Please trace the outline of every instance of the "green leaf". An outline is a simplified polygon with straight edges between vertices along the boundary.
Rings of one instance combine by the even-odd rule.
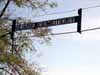
[[[21,7],[23,3],[23,0],[15,0],[16,5],[19,7]]]

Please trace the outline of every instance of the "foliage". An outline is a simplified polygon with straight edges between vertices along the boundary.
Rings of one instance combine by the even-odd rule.
[[[47,36],[50,31],[51,33],[51,30],[47,28],[39,28],[34,30],[28,31],[24,31],[16,32],[15,39],[14,38],[15,43],[14,44],[14,48],[11,47],[13,47],[12,44],[12,40],[11,40],[9,35],[5,35],[3,34],[6,34],[10,32],[11,30],[11,22],[3,19],[1,18],[5,18],[9,19],[10,16],[6,14],[10,14],[9,13],[7,10],[8,6],[10,7],[11,2],[12,3],[16,6],[20,8],[29,7],[33,9],[42,8],[47,7],[45,6],[55,7],[56,5],[55,3],[51,2],[48,1],[50,0],[42,0],[44,1],[40,0],[0,0],[0,8],[3,8],[1,9],[0,10],[0,36],[4,35],[5,36],[1,37],[0,38],[0,64],[5,66],[2,68],[0,68],[8,73],[8,74],[13,75],[40,75],[40,70],[39,72],[38,68],[34,68],[34,65],[33,64],[29,64],[25,57],[23,57],[23,52],[27,50],[36,51],[35,48],[31,48],[34,47],[32,43],[33,40],[29,39],[31,38],[27,36],[30,35],[36,36],[40,38],[44,38],[46,41],[50,40],[49,36],[48,38],[44,37]],[[27,23],[27,21],[25,20],[21,20],[17,19],[17,24],[18,24],[25,23],[23,24]],[[30,19],[28,22],[31,22]],[[12,52],[13,49],[13,54]],[[11,9],[10,11],[12,11]]]
[[[52,7],[56,6],[56,4],[54,2],[50,3],[49,4],[48,0],[40,1],[42,0],[18,0],[14,1],[17,6],[19,7],[24,6],[29,6],[27,7],[32,6],[32,8],[36,8],[43,7],[46,5],[48,5]]]

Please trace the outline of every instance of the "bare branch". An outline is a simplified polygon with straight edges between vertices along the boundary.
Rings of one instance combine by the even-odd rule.
[[[0,68],[1,69],[11,75],[13,75],[11,73],[3,68]]]
[[[7,3],[6,3],[4,8],[3,9],[0,14],[0,19],[2,17],[6,10],[10,2],[10,0],[7,0]]]

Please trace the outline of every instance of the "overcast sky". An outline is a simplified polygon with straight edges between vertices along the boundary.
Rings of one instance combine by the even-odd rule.
[[[40,58],[36,59],[35,60],[39,62],[41,66],[43,66],[45,69],[45,73],[44,71],[43,75],[100,75],[100,40],[100,30],[95,30],[97,31],[83,32],[81,35],[77,33],[73,34],[62,35],[58,36],[52,36],[51,44],[49,45],[36,45],[42,55]],[[68,10],[76,9],[93,6],[98,5],[100,4],[100,0],[56,0],[58,4],[58,7],[56,8],[51,9],[47,10],[45,14],[48,13],[53,13]],[[84,29],[96,27],[100,27],[100,8],[95,8],[93,9],[83,10],[82,27],[82,29]],[[34,20],[43,20],[57,18],[61,18],[70,16],[77,15],[77,11],[73,12],[67,12],[59,14],[51,15],[40,17],[34,18]],[[51,27],[53,30],[53,32],[63,32],[76,30],[76,28],[77,24],[69,24],[65,25],[57,27]]]
[[[97,31],[83,32],[81,35],[77,33],[75,34],[62,35],[58,36],[53,36],[52,38],[51,45],[46,46],[46,45],[39,46],[40,51],[41,49],[42,55],[38,60],[39,62],[44,68],[45,66],[46,72],[42,73],[45,75],[100,75],[100,45],[99,47],[100,41],[100,30],[95,30]],[[52,9],[47,11],[49,11],[48,13],[60,12],[61,11],[69,10],[81,8],[92,6],[94,6],[100,4],[100,1],[98,0],[56,0],[58,3],[58,8]],[[84,10],[83,12],[82,29],[97,27],[100,27],[100,16],[99,11],[100,13],[100,8],[94,8],[96,9],[92,9]],[[71,31],[76,30],[76,24],[68,24],[70,25],[66,25],[58,27],[52,27],[54,32],[60,32]],[[55,15],[51,15],[38,18],[41,20],[63,17],[77,15],[77,11],[69,13],[64,13]]]

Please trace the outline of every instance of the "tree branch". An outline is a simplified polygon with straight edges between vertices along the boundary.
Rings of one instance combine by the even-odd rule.
[[[1,69],[8,73],[8,74],[13,75],[11,73],[3,68],[0,68]]]
[[[19,75],[21,75],[21,74],[17,68],[15,66],[14,68],[17,72]]]
[[[3,9],[0,14],[0,19],[2,17],[6,10],[10,2],[10,0],[7,0],[7,3],[6,3],[4,8]]]

